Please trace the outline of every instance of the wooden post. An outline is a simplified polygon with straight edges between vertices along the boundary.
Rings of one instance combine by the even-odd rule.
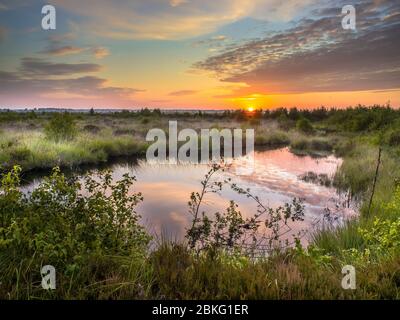
[[[378,158],[376,170],[374,178],[372,191],[369,203],[368,212],[368,216],[370,216],[370,213],[373,200],[376,184],[379,171],[381,161],[381,157],[382,149],[380,146],[379,149]]]

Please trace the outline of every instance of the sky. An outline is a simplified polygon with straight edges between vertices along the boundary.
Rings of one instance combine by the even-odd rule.
[[[400,108],[400,1],[388,0],[334,1],[294,0],[97,0],[0,0],[0,108],[123,108],[216,109],[296,107],[300,108],[339,107],[381,104]],[[56,30],[42,30],[42,6],[52,4],[56,10]],[[356,10],[356,30],[342,28],[342,8],[346,5],[353,5]]]

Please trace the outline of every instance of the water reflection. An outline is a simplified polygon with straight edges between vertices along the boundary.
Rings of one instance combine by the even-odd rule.
[[[229,177],[238,185],[243,188],[250,188],[253,194],[259,196],[263,203],[272,207],[276,207],[291,201],[293,197],[303,198],[306,210],[306,221],[296,223],[295,230],[310,228],[316,220],[320,219],[328,209],[337,213],[341,219],[355,215],[355,211],[343,205],[345,201],[336,189],[302,181],[299,176],[310,171],[332,177],[341,163],[341,159],[331,156],[320,158],[314,158],[307,156],[297,156],[293,154],[286,148],[276,150],[260,151],[255,152],[255,167],[251,175],[242,175],[243,167],[247,165],[243,158],[235,159],[232,165],[227,171],[218,173],[216,178],[222,180]],[[137,182],[134,187],[135,191],[141,191],[145,200],[138,206],[137,210],[142,216],[142,222],[151,233],[174,239],[182,239],[190,222],[187,203],[192,191],[198,191],[201,187],[200,183],[209,169],[207,165],[180,164],[176,165],[158,164],[150,164],[143,160],[132,163],[116,164],[111,166],[114,179],[120,179],[124,173],[129,172],[137,177]],[[221,195],[209,194],[205,201],[203,209],[210,213],[223,210],[228,206],[230,200],[234,200],[239,204],[240,210],[245,216],[250,216],[256,212],[256,205],[252,200],[237,194],[227,187],[223,189]],[[29,190],[41,180],[37,180],[25,189]]]

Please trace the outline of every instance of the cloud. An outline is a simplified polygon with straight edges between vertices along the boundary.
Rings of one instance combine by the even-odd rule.
[[[132,103],[133,95],[143,91],[138,89],[109,86],[107,84],[108,80],[101,78],[92,76],[88,76],[66,79],[26,79],[14,74],[4,74],[4,72],[0,72],[0,104],[4,105],[28,107],[37,105],[72,106],[80,105],[87,108],[87,103],[93,103],[100,106],[107,106],[111,107],[128,105]]]
[[[218,35],[210,38],[206,39],[199,40],[194,42],[193,45],[195,47],[203,45],[208,46],[222,46],[223,42],[227,40],[227,37],[224,35]]]
[[[0,26],[0,41],[4,40],[7,34],[7,29],[4,27]]]
[[[60,47],[50,48],[41,52],[42,53],[51,55],[56,56],[62,56],[66,55],[77,54],[82,52],[86,49],[83,48],[71,46],[64,46]]]
[[[110,53],[108,49],[104,47],[96,47],[92,49],[92,52],[97,59],[101,59],[110,55]]]
[[[220,54],[208,58],[195,64],[193,68],[214,73],[220,80],[236,83],[244,83],[249,86],[238,90],[235,94],[250,94],[255,92],[264,94],[287,93],[322,92],[366,90],[384,90],[396,88],[400,88],[400,43],[397,39],[400,31],[400,21],[388,13],[399,12],[400,4],[382,0],[378,2],[365,2],[357,6],[357,32],[348,31],[341,29],[341,15],[336,6],[317,9],[314,13],[320,16],[303,19],[294,27],[268,36],[264,38],[251,41],[226,50]]]
[[[96,72],[100,70],[101,66],[97,64],[87,63],[54,63],[41,59],[27,57],[29,58],[21,58],[21,65],[20,69],[22,73],[31,77],[40,76],[51,76],[70,75],[79,73]]]
[[[12,72],[0,71],[0,101],[1,105],[17,106],[26,107],[41,105],[48,105],[69,107],[78,105],[86,108],[88,101],[98,106],[130,106],[134,95],[143,91],[139,89],[114,86],[110,85],[108,80],[100,77],[84,75],[79,77],[57,78],[52,77],[55,75],[71,75],[83,72],[92,72],[99,69],[100,66],[89,64],[54,64],[40,59],[24,58],[21,61],[21,66],[17,72]]]
[[[100,59],[101,59],[110,55],[110,53],[108,49],[104,47],[88,47],[84,48],[73,46],[62,46],[60,47],[49,47],[49,48],[45,50],[40,52],[40,53],[54,56],[60,56],[78,54],[85,52],[90,52],[95,58]]]
[[[170,0],[170,4],[172,7],[176,7],[181,5],[187,3],[187,0]]]
[[[179,90],[181,91],[176,91],[169,93],[169,96],[176,96],[174,97],[186,96],[195,94],[199,91],[191,90]]]
[[[96,0],[95,11],[91,0],[53,0],[55,5],[80,16],[84,17],[82,30],[94,31],[98,36],[122,39],[185,39],[210,33],[215,31],[220,27],[247,17],[256,17],[264,20],[277,19],[288,19],[298,12],[302,7],[310,4],[311,0],[288,0],[284,1],[278,0],[193,0],[189,1],[175,0],[168,1],[164,0],[119,0],[117,5],[109,0]]]

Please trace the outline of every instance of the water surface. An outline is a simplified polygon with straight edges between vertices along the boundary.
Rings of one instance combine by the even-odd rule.
[[[223,180],[229,177],[238,185],[243,188],[250,188],[252,193],[260,198],[264,204],[275,208],[291,201],[293,197],[302,198],[305,206],[305,221],[296,223],[294,230],[309,230],[315,227],[328,210],[340,221],[355,215],[356,211],[352,208],[348,208],[345,196],[338,193],[334,188],[303,181],[300,176],[311,171],[317,174],[325,174],[332,177],[343,161],[332,155],[320,158],[313,158],[309,156],[298,156],[293,154],[286,148],[274,150],[260,151],[255,151],[255,166],[252,174],[243,174],[248,164],[244,158],[235,159],[232,165],[224,172],[219,172],[216,176],[216,180]],[[137,208],[137,212],[142,215],[142,222],[151,233],[174,239],[182,239],[192,218],[188,213],[188,203],[191,192],[201,190],[201,182],[210,167],[204,164],[179,164],[173,165],[148,163],[143,159],[132,163],[128,162],[111,165],[114,180],[121,179],[124,173],[129,173],[136,176],[137,180],[134,186],[134,191],[139,191],[143,194],[144,200]],[[228,187],[222,190],[220,195],[210,194],[206,197],[203,210],[210,213],[225,210],[229,204],[229,200],[233,200],[239,204],[240,211],[246,216],[250,216],[254,214],[257,208],[254,201],[236,193]],[[41,179],[37,179],[24,189],[29,190],[39,183]]]

